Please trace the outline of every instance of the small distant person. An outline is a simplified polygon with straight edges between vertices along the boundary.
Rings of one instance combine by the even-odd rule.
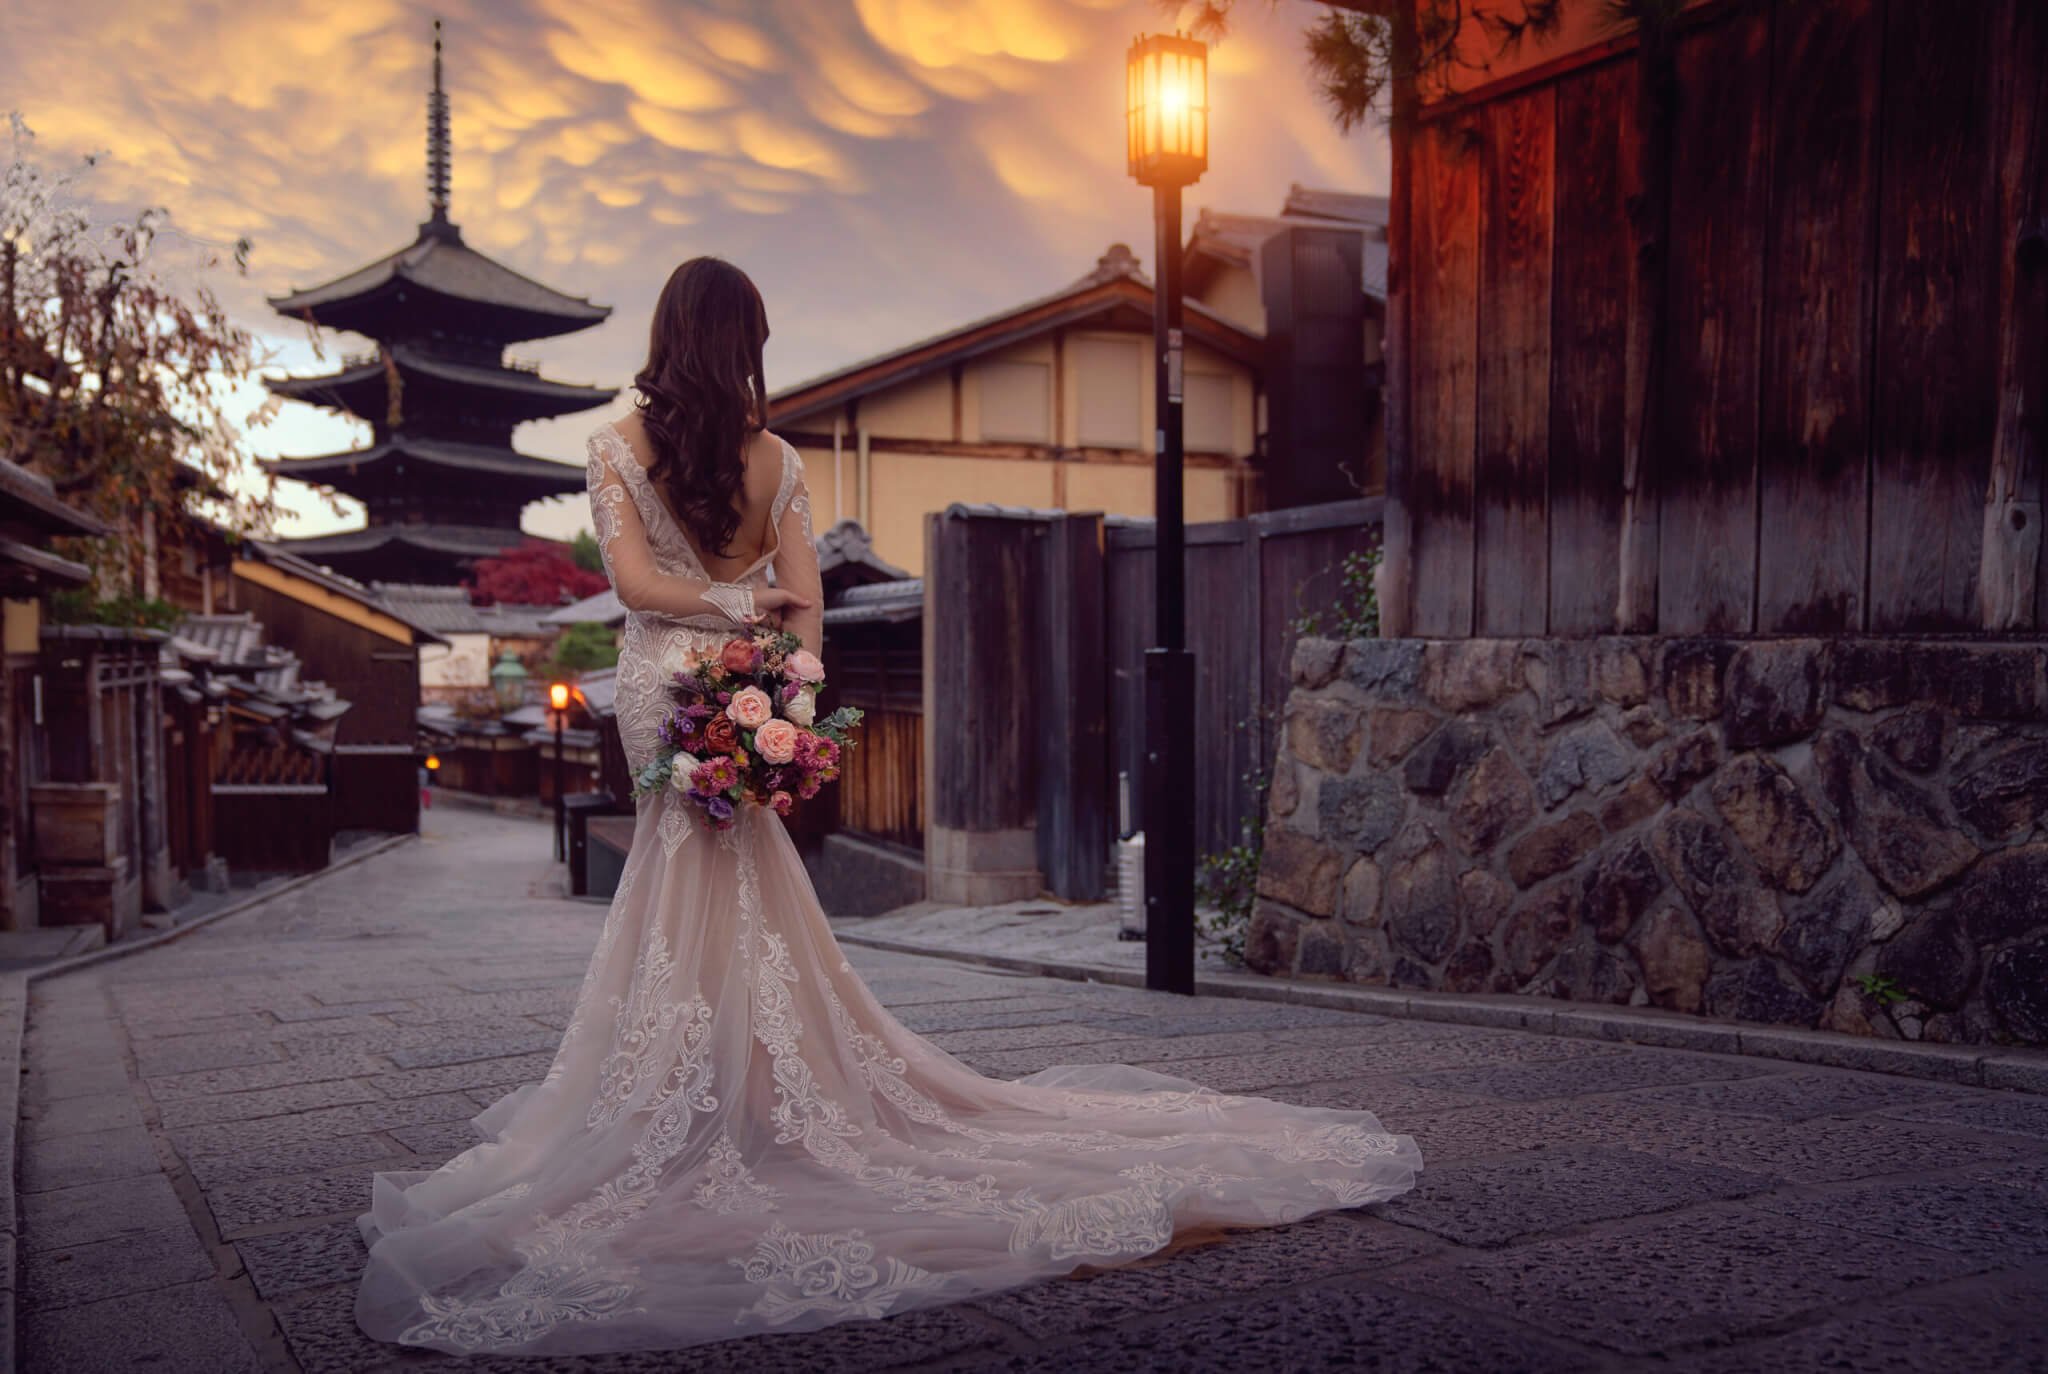
[[[422,763],[418,769],[418,783],[420,794],[420,803],[423,810],[431,808],[431,771]]]

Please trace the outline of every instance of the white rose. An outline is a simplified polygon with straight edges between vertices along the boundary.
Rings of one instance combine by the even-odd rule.
[[[799,727],[810,727],[815,721],[815,702],[813,694],[801,691],[794,700],[786,704],[784,711],[786,718]]]
[[[690,790],[692,776],[702,761],[684,751],[674,756],[671,762],[670,782],[678,791],[686,791]]]

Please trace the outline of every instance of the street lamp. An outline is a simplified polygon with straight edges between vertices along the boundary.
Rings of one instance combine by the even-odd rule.
[[[1127,54],[1127,155],[1130,175],[1154,191],[1157,275],[1154,315],[1157,431],[1155,436],[1156,646],[1146,652],[1145,888],[1148,989],[1194,993],[1194,660],[1185,640],[1185,545],[1183,487],[1183,349],[1181,266],[1181,191],[1201,178],[1208,160],[1208,94],[1205,44],[1179,35],[1154,35],[1137,39]]]
[[[500,660],[490,671],[489,676],[494,697],[501,714],[508,714],[520,708],[525,703],[529,673],[519,661],[517,653],[509,648],[502,652]]]
[[[570,692],[567,683],[556,681],[549,686],[549,697],[554,729],[554,788],[555,860],[560,861],[566,858],[566,836],[563,749],[563,733]]]

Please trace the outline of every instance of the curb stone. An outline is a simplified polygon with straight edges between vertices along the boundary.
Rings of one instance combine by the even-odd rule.
[[[1981,1045],[1910,1044],[1834,1032],[1768,1026],[1641,1009],[1554,1002],[1547,999],[1501,995],[1463,994],[1286,981],[1245,973],[1197,973],[1196,994],[1296,1004],[1379,1015],[1776,1060],[2048,1095],[2048,1051]],[[962,950],[835,929],[834,936],[842,943],[889,952],[942,958],[974,965],[1055,978],[1143,988],[1143,974],[1137,969]]]
[[[20,1102],[28,989],[32,982],[152,949],[220,920],[258,907],[276,898],[418,839],[418,834],[402,834],[367,846],[322,870],[303,875],[142,940],[102,948],[38,967],[0,973],[0,1114],[0,1139],[4,1139],[0,1192],[4,1192],[5,1207],[0,1209],[0,1374],[16,1374],[19,1333],[16,1326],[18,1279],[17,1243],[19,1232],[18,1186]]]

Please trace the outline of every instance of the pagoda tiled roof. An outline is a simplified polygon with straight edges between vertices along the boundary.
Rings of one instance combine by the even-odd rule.
[[[575,408],[587,408],[607,402],[616,395],[616,389],[557,382],[516,368],[478,366],[434,356],[412,346],[396,345],[388,351],[401,373],[411,373],[462,386],[519,394],[550,401],[568,402]],[[331,374],[264,379],[269,390],[291,398],[317,401],[320,394],[346,386],[381,380],[385,368],[382,359],[366,361]]]
[[[523,544],[529,536],[516,529],[445,524],[379,524],[358,530],[280,541],[278,546],[314,564],[331,555],[365,553],[395,543],[407,545],[432,553],[461,558],[490,558]]]
[[[504,447],[402,436],[362,449],[317,456],[265,460],[265,466],[279,476],[311,481],[327,481],[396,459],[407,459],[445,468],[529,480],[566,493],[586,486],[586,474],[580,466],[529,456]]]
[[[439,233],[425,232],[412,244],[370,264],[321,285],[268,299],[279,313],[296,317],[364,298],[395,281],[402,281],[454,299],[556,318],[579,328],[607,319],[612,308],[551,289],[491,259],[462,242],[459,235],[445,230]]]

